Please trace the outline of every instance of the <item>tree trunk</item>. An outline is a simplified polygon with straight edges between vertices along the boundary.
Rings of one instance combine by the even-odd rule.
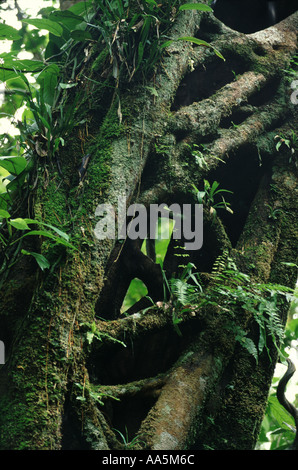
[[[297,12],[271,28],[248,35],[231,30],[209,13],[189,11],[181,13],[173,24],[170,36],[174,38],[194,36],[207,41],[224,56],[225,62],[212,50],[183,41],[174,41],[167,48],[153,75],[141,81],[136,79],[115,85],[110,61],[102,52],[102,44],[89,46],[65,106],[74,106],[78,123],[55,162],[38,162],[35,170],[39,181],[29,198],[30,215],[67,232],[77,250],[67,250],[39,239],[34,246],[51,261],[51,269],[40,272],[26,256],[11,268],[1,292],[0,329],[7,360],[0,370],[1,449],[87,449],[108,450],[129,448],[157,450],[210,449],[253,449],[256,443],[278,354],[274,341],[267,331],[267,345],[257,359],[240,343],[239,331],[257,345],[260,331],[255,317],[243,303],[226,304],[222,295],[214,302],[214,272],[219,263],[235,262],[238,270],[250,276],[252,283],[294,285],[296,273],[283,262],[295,262],[297,251],[297,167],[291,151],[285,143],[275,148],[281,137],[291,138],[297,130],[297,106],[291,102],[292,90],[285,71],[296,50]],[[233,215],[205,198],[203,245],[199,250],[178,250],[187,240],[171,240],[164,263],[167,279],[179,272],[179,265],[185,260],[176,253],[188,254],[187,262],[193,263],[200,274],[206,302],[178,309],[173,297],[163,298],[164,281],[159,265],[140,252],[138,240],[98,239],[97,234],[101,204],[111,204],[117,212],[119,198],[125,197],[127,207],[136,202],[148,208],[153,204],[196,204],[192,183],[202,191],[204,181],[219,181],[220,188],[234,192],[225,197],[231,204]],[[119,311],[131,280],[137,277],[144,281],[155,305],[144,299],[125,316]],[[280,300],[279,321],[285,326],[288,304]],[[175,326],[176,314],[180,322]]]

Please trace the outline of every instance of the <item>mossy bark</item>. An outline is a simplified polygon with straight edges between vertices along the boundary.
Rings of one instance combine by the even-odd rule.
[[[118,240],[108,239],[101,241],[95,237],[96,209],[100,203],[117,204],[119,196],[126,195],[127,203],[195,203],[190,184],[201,187],[204,179],[219,181],[222,187],[233,191],[234,215],[217,213],[215,219],[206,207],[204,214],[204,241],[202,250],[187,253],[206,281],[206,290],[214,261],[227,248],[240,269],[258,282],[276,282],[294,287],[296,274],[280,263],[295,261],[297,249],[297,169],[287,146],[276,151],[274,135],[290,135],[297,127],[297,111],[290,101],[290,87],[283,73],[296,49],[297,14],[264,32],[246,35],[229,30],[211,15],[197,12],[183,12],[173,26],[171,37],[202,36],[225,56],[225,63],[210,50],[181,41],[173,42],[168,48],[154,75],[144,83],[133,81],[119,88],[120,96],[111,93],[112,78],[102,79],[111,71],[95,46],[81,76],[78,92],[84,101],[77,111],[86,121],[79,131],[73,132],[59,156],[59,169],[54,163],[37,168],[38,184],[31,200],[33,215],[70,233],[76,250],[64,250],[43,240],[36,240],[36,244],[52,263],[50,271],[38,272],[29,260],[22,260],[22,277],[19,264],[14,266],[1,293],[0,325],[7,352],[6,364],[0,369],[1,449],[121,449],[129,447],[119,441],[115,427],[122,432],[127,428],[136,449],[254,449],[277,357],[274,345],[269,345],[271,362],[265,352],[257,363],[236,341],[232,331],[226,328],[227,318],[218,305],[182,314],[179,337],[173,327],[171,305],[161,302],[145,313],[133,312],[126,319],[120,316],[119,308],[132,275],[124,258],[129,255]],[[169,276],[177,270],[179,263],[171,243],[165,261],[165,270]],[[255,336],[255,323],[245,311],[240,320],[250,335]],[[78,172],[84,154],[91,157],[81,182]],[[202,166],[194,157],[193,150],[201,145],[204,158]],[[281,305],[281,321],[286,322],[286,306]]]

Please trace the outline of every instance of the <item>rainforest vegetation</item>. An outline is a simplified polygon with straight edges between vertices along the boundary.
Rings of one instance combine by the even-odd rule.
[[[297,279],[298,61],[297,38],[298,14],[295,2],[216,0],[187,3],[183,0],[134,0],[42,1],[34,10],[32,1],[10,0],[0,3],[0,143],[0,450],[207,450],[298,449],[297,427],[298,421],[295,370],[298,328],[295,289]]]

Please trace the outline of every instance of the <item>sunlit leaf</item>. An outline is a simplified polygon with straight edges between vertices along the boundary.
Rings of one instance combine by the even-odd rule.
[[[17,40],[21,38],[21,37],[16,29],[11,26],[2,23],[1,25],[0,23],[0,39],[3,40],[5,39],[10,40]]]
[[[63,32],[63,27],[56,22],[55,22],[48,19],[41,19],[37,18],[35,19],[23,19],[22,21],[33,26],[34,26],[40,30],[44,29],[56,36],[62,36]]]
[[[62,89],[67,89],[75,87],[79,84],[77,83],[59,83],[59,87]]]
[[[43,99],[46,104],[52,105],[53,103],[58,80],[59,72],[60,72],[59,67],[55,64],[51,64],[44,69],[38,76],[37,81],[41,86],[41,91],[43,95]]]
[[[48,269],[50,266],[50,264],[48,260],[42,255],[38,253],[29,251],[22,249],[21,252],[24,256],[25,255],[33,256],[41,269],[41,270]]]
[[[82,15],[87,14],[90,7],[92,7],[92,1],[90,0],[88,1],[82,1],[76,4],[71,6],[68,10],[76,15]]]
[[[7,171],[13,175],[17,176],[18,175],[25,169],[27,165],[27,161],[24,157],[16,156],[2,156],[4,157],[0,157],[0,167],[4,167]]]
[[[9,212],[3,209],[0,209],[0,218],[4,218],[6,219],[10,217],[10,216]]]
[[[88,31],[84,31],[77,29],[79,30],[73,30],[70,35],[71,37],[72,38],[78,41],[91,40],[92,38],[92,36],[90,32]]]
[[[288,430],[288,427],[286,423],[290,424],[293,426],[295,425],[293,417],[280,405],[276,396],[272,394],[269,398],[268,405],[269,406],[271,415],[273,416],[280,427]]]
[[[204,11],[208,11],[212,12],[213,11],[211,7],[205,4],[199,3],[186,3],[188,4],[181,5],[179,8],[180,12],[182,10],[195,10]]]
[[[68,10],[60,11],[56,10],[51,13],[51,14],[49,18],[51,20],[56,21],[60,23],[64,26],[71,31],[75,29],[75,27],[79,25],[80,23],[84,22],[84,18],[83,17],[72,12]]]
[[[18,218],[14,219],[11,219],[9,222],[13,227],[19,230],[30,230],[26,222],[23,218]]]

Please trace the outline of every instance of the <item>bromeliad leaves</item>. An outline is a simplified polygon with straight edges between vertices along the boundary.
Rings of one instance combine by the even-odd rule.
[[[105,49],[109,62],[109,71],[115,79],[115,89],[121,80],[128,82],[140,71],[143,76],[151,72],[162,54],[173,22],[178,14],[184,14],[188,10],[212,11],[206,4],[190,3],[182,5],[180,0],[173,0],[169,2],[158,2],[154,0],[141,0],[134,2],[127,0],[91,0],[78,3],[65,11],[59,11],[49,7],[40,11],[41,17],[35,18],[23,18],[24,29],[36,28],[49,34],[48,44],[45,48],[44,60],[22,59],[18,58],[16,43],[9,53],[0,54],[0,82],[8,82],[9,90],[17,95],[18,101],[13,101],[13,113],[24,104],[28,105],[18,126],[20,132],[19,151],[12,145],[5,153],[14,155],[0,158],[0,166],[9,173],[4,179],[0,196],[0,210],[8,212],[0,217],[0,226],[5,228],[0,240],[3,246],[15,246],[15,239],[11,237],[15,230],[25,232],[16,240],[20,240],[29,235],[38,235],[46,237],[57,243],[70,247],[69,241],[51,227],[31,231],[29,219],[14,218],[8,217],[15,192],[21,191],[27,181],[30,167],[36,163],[52,160],[64,140],[74,125],[75,104],[73,100],[66,108],[66,89],[77,85],[75,78],[78,72],[80,64],[85,61],[85,41],[97,42],[101,51]],[[0,27],[0,38],[21,42],[23,33],[3,23]],[[48,264],[37,253],[32,254],[43,270]],[[190,37],[178,38],[206,46],[206,42]],[[36,81],[33,85],[27,74],[31,74]],[[64,80],[65,71],[70,79]],[[21,253],[25,255],[31,254],[25,250]],[[65,98],[62,106],[61,95]],[[76,53],[78,47],[82,55]],[[8,239],[4,238],[8,230]]]
[[[175,0],[170,2],[157,2],[153,0],[140,0],[138,9],[129,8],[131,2],[122,0],[112,1],[95,0],[100,9],[100,19],[92,25],[100,31],[110,55],[114,78],[118,84],[121,78],[131,81],[139,70],[146,78],[160,58],[165,48],[174,41],[167,38],[175,17],[184,11],[193,10],[208,12],[213,12],[210,6],[200,3],[189,3],[179,6],[180,2]],[[200,46],[211,47],[206,41],[191,37],[182,37],[178,40],[189,41]],[[223,58],[219,52],[213,48],[215,52],[219,57]]]
[[[164,41],[176,15],[189,10],[209,12],[213,11],[208,5],[200,3],[187,3],[179,6],[180,2],[176,0],[171,2],[159,3],[154,0],[141,0],[137,10],[132,9],[129,1],[125,0],[96,0],[97,13],[94,9],[92,1],[81,2],[64,11],[55,10],[43,13],[45,17],[39,18],[27,18],[22,20],[24,23],[50,33],[49,40],[45,53],[45,59],[53,61],[52,53],[61,62],[62,57],[67,55],[67,51],[71,46],[71,42],[93,40],[92,32],[96,31],[98,41],[104,41],[110,53],[114,76],[118,81],[121,67],[126,71],[130,80],[141,66],[143,73],[148,72],[160,57],[163,51],[172,41]],[[42,72],[45,67],[44,63],[33,60],[20,61],[10,54],[0,55],[0,81],[6,81],[15,76],[20,72],[25,73]],[[0,27],[0,38],[16,40],[21,39],[18,31],[3,23]],[[191,37],[182,37],[178,40],[190,41],[195,44],[207,47],[212,47],[205,41]],[[223,58],[216,49],[215,52],[219,57]]]
[[[0,233],[0,247],[5,250],[5,254],[2,265],[0,268],[0,273],[9,268],[19,259],[16,255],[13,263],[7,254],[10,248],[14,246],[20,247],[20,243],[26,236],[40,236],[48,239],[53,243],[62,245],[73,250],[76,250],[75,246],[70,243],[68,235],[56,227],[39,221],[34,219],[26,218],[18,218],[12,219],[10,213],[6,210],[0,208],[0,228],[6,228],[6,236],[4,233]],[[23,249],[20,250],[21,255],[30,255],[34,257],[39,267],[43,270],[48,268],[51,266],[46,257],[41,254]],[[34,230],[30,228],[30,225],[34,225],[38,227],[38,229]],[[17,247],[16,252],[18,253],[19,249]]]

